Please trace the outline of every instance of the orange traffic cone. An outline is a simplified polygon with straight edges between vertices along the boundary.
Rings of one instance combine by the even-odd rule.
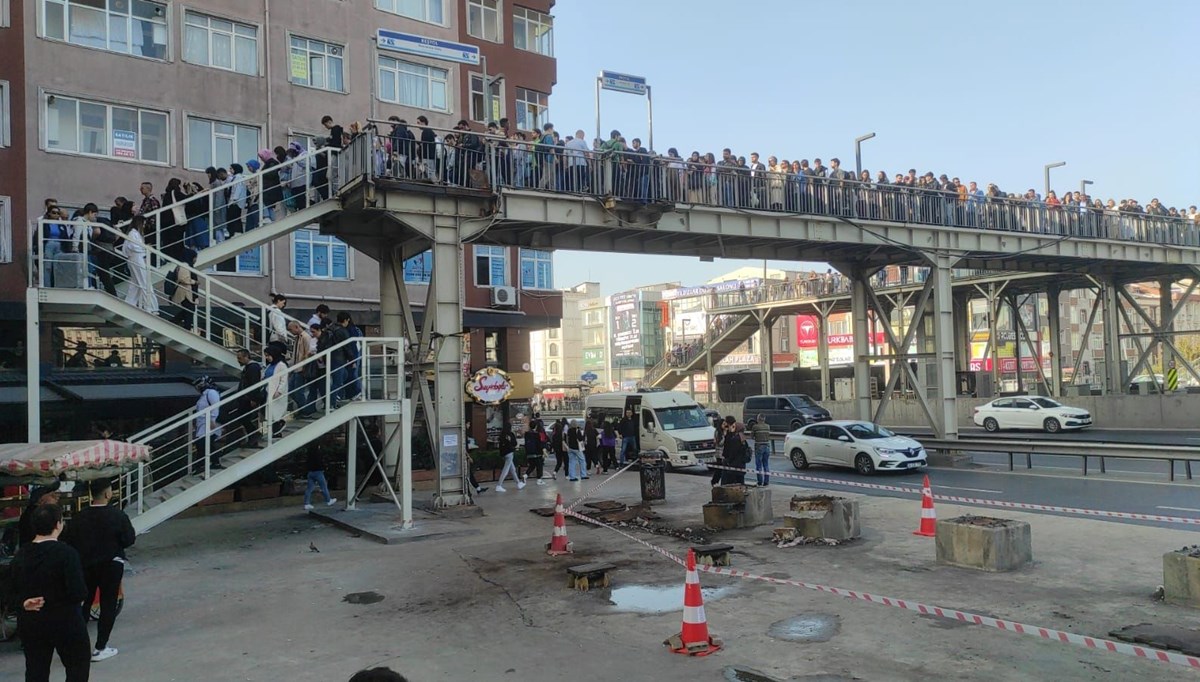
[[[670,638],[664,644],[671,648],[671,652],[696,656],[705,656],[719,650],[722,644],[719,639],[710,636],[707,625],[700,584],[696,568],[694,551],[689,549],[687,559],[687,570],[685,583],[684,608],[681,633]]]
[[[918,531],[914,531],[914,535],[933,537],[936,535],[936,515],[930,482],[927,474],[924,478],[922,492],[922,504],[920,524]]]
[[[566,529],[563,504],[561,494],[557,494],[556,501],[553,533],[551,541],[547,545],[547,553],[552,556],[558,556],[572,553],[571,543],[568,540]]]

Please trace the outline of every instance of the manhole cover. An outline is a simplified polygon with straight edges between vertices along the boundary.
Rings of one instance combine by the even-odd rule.
[[[343,601],[352,604],[373,604],[384,600],[385,596],[373,591],[350,593],[343,597]]]
[[[776,639],[793,642],[827,642],[840,631],[840,617],[832,614],[816,613],[804,613],[772,624],[768,631],[768,635]]]

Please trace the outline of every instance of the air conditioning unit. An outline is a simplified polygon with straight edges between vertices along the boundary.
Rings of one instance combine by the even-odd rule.
[[[492,293],[492,306],[501,306],[512,307],[517,305],[517,292],[514,287],[504,286],[496,286],[491,289]]]

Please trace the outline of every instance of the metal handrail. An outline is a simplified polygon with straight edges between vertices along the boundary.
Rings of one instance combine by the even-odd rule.
[[[1174,465],[1176,461],[1184,461],[1187,479],[1192,479],[1191,461],[1200,461],[1200,448],[1183,446],[1126,444],[1083,441],[1057,441],[1005,440],[988,438],[934,439],[918,435],[914,436],[927,449],[950,452],[956,451],[1004,453],[1009,456],[1009,471],[1014,469],[1014,454],[1024,454],[1026,458],[1026,468],[1032,468],[1032,455],[1082,457],[1082,474],[1087,476],[1089,457],[1099,458],[1102,473],[1106,473],[1106,458],[1152,460],[1168,462],[1170,480],[1175,480]]]
[[[697,357],[704,353],[706,348],[720,340],[738,326],[737,322],[743,319],[743,316],[733,315],[717,315],[712,317],[711,323],[703,335],[699,337],[700,342],[694,352],[679,358],[676,363],[670,351],[657,363],[646,372],[644,381],[648,385],[652,385],[676,367],[685,366]]]
[[[116,260],[105,263],[106,258],[121,259],[114,246],[125,238],[125,233],[104,223],[50,221],[43,219],[38,222],[36,247],[28,250],[30,262],[28,285],[33,288],[67,288],[54,285],[52,269],[60,263],[79,267],[77,282],[79,286],[116,296],[115,284],[121,282],[134,286],[133,272],[123,273]],[[214,332],[221,333],[220,345],[224,345],[224,332],[229,332],[238,340],[232,347],[245,347],[256,353],[266,344],[270,334],[268,326],[269,305],[209,274],[163,253],[145,245],[150,292],[157,306],[176,305],[166,293],[158,288],[155,280],[165,278],[164,267],[168,271],[187,270],[196,283],[194,319],[197,333],[212,340]],[[65,239],[48,237],[47,228],[52,224],[63,224],[76,230],[75,236]],[[48,252],[62,253],[64,244],[69,244],[81,254],[79,260],[48,256]],[[96,233],[107,233],[111,247],[102,246],[96,240]],[[215,314],[218,310],[236,322],[231,324]],[[284,314],[286,321],[299,321]],[[94,287],[90,281],[94,275],[97,280]],[[107,284],[113,285],[113,291],[108,291]]]
[[[285,421],[303,417],[310,410],[322,409],[327,415],[349,400],[390,400],[402,394],[404,340],[399,338],[371,338],[357,337],[345,340],[291,367],[285,367],[283,378],[267,377],[253,385],[221,397],[218,403],[199,409],[190,409],[130,437],[128,442],[152,445],[154,453],[152,460],[122,475],[123,505],[135,505],[139,513],[145,509],[145,495],[188,475],[200,464],[195,458],[206,453],[226,454],[242,446],[243,440],[219,442],[222,434],[214,434],[214,428],[206,427],[203,434],[195,435],[196,423],[210,425],[217,421],[216,417],[262,391],[269,390],[273,382],[282,382],[289,404],[283,417]],[[220,429],[249,426],[258,421],[258,412],[268,410],[270,398],[264,404],[256,406],[251,413],[241,414],[234,421],[221,424]],[[279,437],[269,422],[264,436],[267,448]],[[204,457],[202,478],[207,479],[214,475],[210,465],[210,457]],[[352,349],[358,354],[350,353],[342,363],[335,363],[334,357]],[[324,394],[318,399],[308,399],[313,388]]]

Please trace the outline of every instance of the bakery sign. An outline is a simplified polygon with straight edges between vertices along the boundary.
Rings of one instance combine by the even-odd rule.
[[[480,370],[471,376],[465,383],[465,392],[476,402],[487,405],[496,405],[506,400],[513,390],[513,383],[504,371],[493,367],[489,367]]]

